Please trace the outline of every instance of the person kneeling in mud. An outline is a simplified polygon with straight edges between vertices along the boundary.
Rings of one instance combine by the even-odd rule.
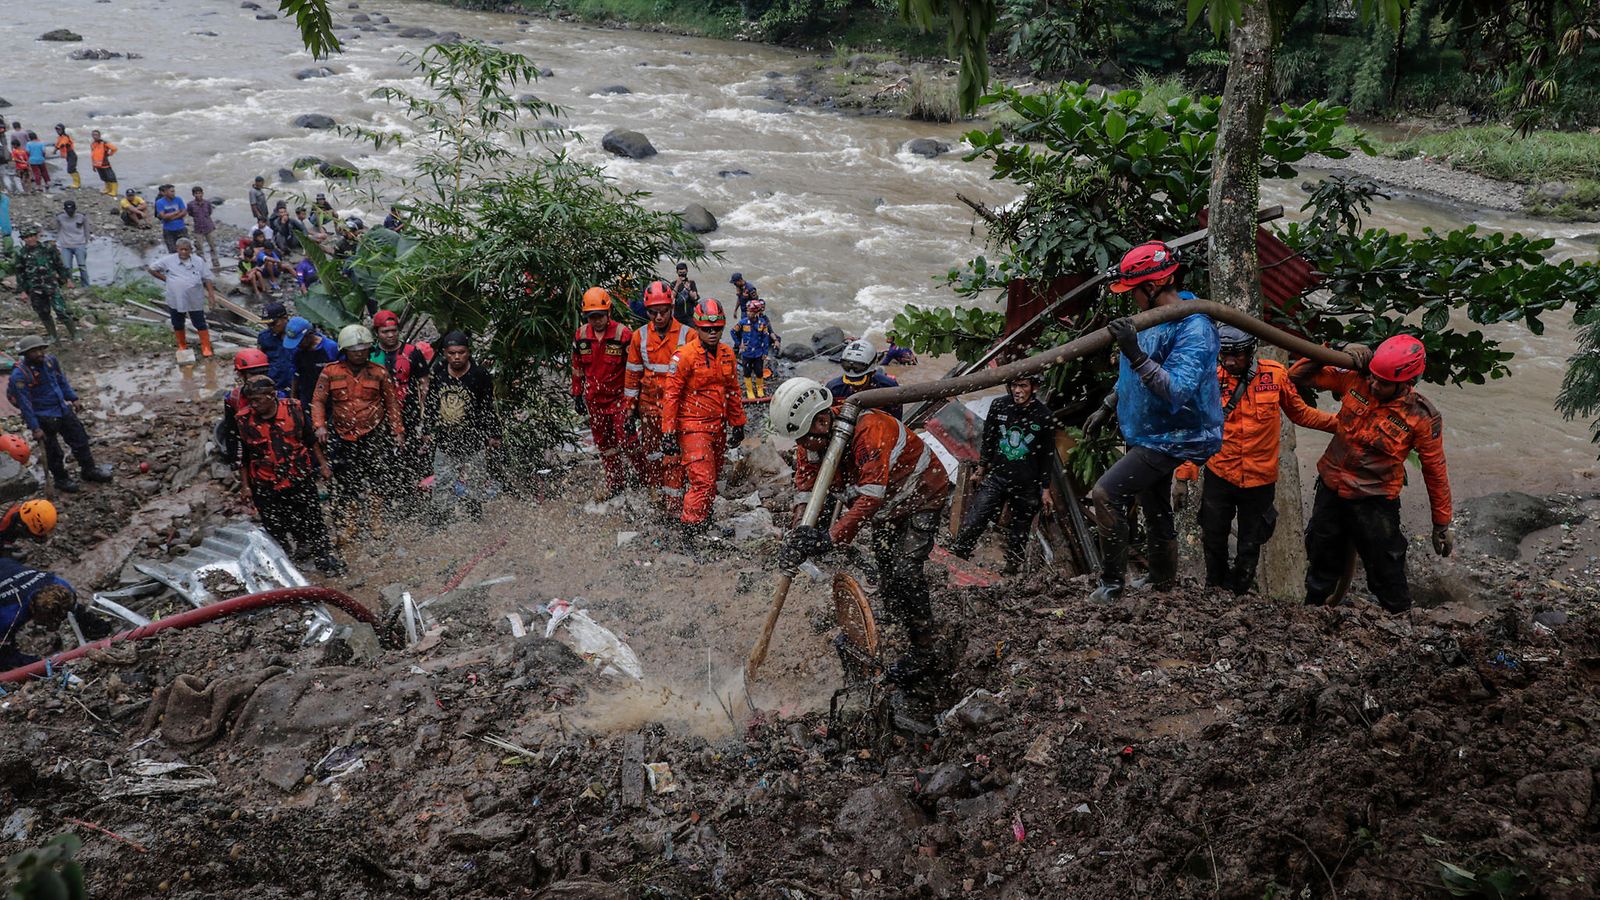
[[[90,640],[97,640],[113,633],[111,624],[78,603],[75,591],[68,582],[55,575],[30,567],[10,557],[0,557],[0,672],[37,663],[39,657],[18,650],[16,643],[26,625],[32,623],[51,629],[61,624],[72,612],[84,636]]]

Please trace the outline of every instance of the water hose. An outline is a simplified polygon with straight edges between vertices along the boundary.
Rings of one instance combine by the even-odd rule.
[[[1000,386],[1021,377],[1040,374],[1056,366],[1111,348],[1113,342],[1109,330],[1102,328],[1047,351],[1008,364],[922,384],[872,389],[849,396],[834,417],[831,443],[821,463],[812,495],[805,509],[802,524],[815,527],[827,494],[862,410],[943,399]],[[1158,307],[1132,316],[1136,329],[1143,330],[1198,314],[1233,326],[1295,354],[1328,365],[1355,369],[1354,360],[1347,354],[1304,339],[1267,324],[1234,307],[1206,300],[1189,300]],[[746,677],[753,676],[766,657],[770,641],[795,572],[781,572],[763,630],[747,661]]]
[[[32,664],[0,673],[0,683],[18,682],[45,674],[47,670],[79,658],[94,650],[106,649],[117,644],[142,640],[165,630],[188,628],[243,613],[274,606],[298,603],[325,603],[341,609],[359,622],[376,625],[377,621],[373,614],[357,601],[340,591],[323,587],[294,587],[243,595],[177,614],[55,655]]]

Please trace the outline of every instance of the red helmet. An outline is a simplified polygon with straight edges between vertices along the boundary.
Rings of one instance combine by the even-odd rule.
[[[747,312],[751,315],[759,315],[764,312],[765,306],[764,300],[757,298],[752,298],[747,303]]]
[[[707,298],[699,303],[694,310],[694,321],[696,326],[724,325],[727,320],[722,306],[716,299]]]
[[[267,355],[259,349],[249,348],[238,352],[234,358],[234,365],[236,372],[244,372],[251,369],[267,367],[270,363]]]
[[[1117,267],[1117,278],[1108,286],[1112,293],[1123,293],[1142,283],[1163,281],[1174,275],[1179,267],[1181,260],[1179,252],[1160,240],[1152,240],[1134,247],[1123,256]]]
[[[647,286],[644,296],[644,305],[647,309],[652,307],[669,306],[673,305],[673,296],[671,291],[665,283],[659,280],[651,283]]]
[[[1407,334],[1400,334],[1387,339],[1378,346],[1368,366],[1368,371],[1377,378],[1392,382],[1407,382],[1421,375],[1426,367],[1426,354],[1424,344],[1417,338]]]

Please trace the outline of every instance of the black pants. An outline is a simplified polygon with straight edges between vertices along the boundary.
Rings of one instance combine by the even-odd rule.
[[[112,167],[108,165],[95,168],[96,173],[103,182],[109,184],[118,182],[118,178]]]
[[[72,410],[66,409],[60,417],[39,416],[38,421],[41,429],[44,433],[44,444],[47,466],[51,474],[59,481],[70,479],[65,464],[65,457],[57,437],[64,439],[82,470],[91,470],[95,465],[90,446],[89,437],[81,421]]]
[[[1170,497],[1172,474],[1184,461],[1148,448],[1135,446],[1102,475],[1093,488],[1097,517],[1102,530],[1103,556],[1102,583],[1120,585],[1125,581],[1130,527],[1128,515],[1133,502],[1137,499],[1145,517],[1150,544],[1176,540],[1176,531]]]
[[[960,530],[951,551],[961,558],[969,558],[983,534],[999,516],[1005,507],[1011,508],[1005,558],[1008,563],[1020,566],[1025,559],[1028,540],[1034,518],[1040,508],[1042,486],[1034,483],[1016,484],[1001,478],[991,476],[983,481],[970,507],[966,510]]]
[[[1341,498],[1319,479],[1305,538],[1308,561],[1305,583],[1307,605],[1322,605],[1330,597],[1344,573],[1350,550],[1354,548],[1366,570],[1369,589],[1385,609],[1392,612],[1403,612],[1411,607],[1411,599],[1406,574],[1407,541],[1401,528],[1399,499],[1370,498],[1350,500]]]
[[[354,441],[346,441],[330,429],[328,452],[330,465],[334,472],[333,499],[336,504],[352,503],[372,492],[387,493],[392,472],[393,448],[383,422],[371,431]]]
[[[1253,589],[1261,548],[1272,535],[1276,526],[1275,483],[1246,488],[1240,487],[1208,470],[1204,476],[1198,518],[1205,565],[1207,586],[1224,586],[1236,593],[1247,593]],[[1231,566],[1229,560],[1229,534],[1237,517],[1237,550]]]
[[[29,294],[30,305],[41,323],[47,335],[54,341],[57,337],[57,333],[55,325],[55,317],[57,310],[54,297]],[[70,337],[76,340],[76,329],[75,322],[71,315],[67,313],[63,304],[59,310],[61,319],[66,326]]]
[[[265,528],[279,544],[288,549],[292,538],[294,551],[319,559],[332,553],[328,533],[314,478],[308,477],[280,491],[258,490],[253,493],[254,502]]]
[[[939,510],[926,510],[871,526],[870,543],[877,563],[881,597],[886,614],[904,626],[914,644],[924,646],[932,642],[933,617],[924,567],[932,551],[940,517]]]
[[[162,234],[164,243],[169,253],[175,253],[177,241],[184,238],[188,237],[188,233],[187,228],[173,230],[169,230],[164,228]]]
[[[173,331],[184,331],[184,322],[186,317],[193,325],[196,331],[203,332],[209,330],[205,310],[193,310],[186,313],[168,307],[169,317]]]

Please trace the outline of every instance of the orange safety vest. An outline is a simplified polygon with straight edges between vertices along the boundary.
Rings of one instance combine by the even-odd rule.
[[[70,136],[64,134],[57,137],[55,143],[55,147],[59,155],[64,157],[75,151],[75,144],[73,140]]]
[[[1320,479],[1343,499],[1398,498],[1406,481],[1405,463],[1413,449],[1418,455],[1435,525],[1448,525],[1453,518],[1452,501],[1442,441],[1442,418],[1432,403],[1411,387],[1388,402],[1379,402],[1371,394],[1364,374],[1328,367],[1311,376],[1310,385],[1342,396],[1334,437],[1318,463]],[[1303,361],[1295,366],[1296,370],[1313,364]]]
[[[682,432],[708,433],[720,431],[728,426],[743,426],[746,422],[737,376],[737,363],[731,346],[717,343],[713,352],[707,353],[698,337],[688,342],[673,355],[665,381],[661,405],[661,429],[664,435]]]
[[[900,421],[879,410],[866,410],[858,418],[848,454],[841,461],[832,490],[844,485],[844,501],[849,505],[829,531],[835,544],[849,543],[867,522],[877,517],[896,518],[943,506],[951,484],[944,466],[925,442]],[[794,504],[808,503],[818,475],[823,453],[800,447],[796,456]]]
[[[91,149],[92,164],[94,168],[105,168],[110,166],[109,157],[116,151],[116,147],[109,142],[101,140],[92,142]]]
[[[347,361],[331,363],[323,369],[314,390],[312,412],[315,428],[327,428],[331,419],[334,432],[343,440],[354,441],[373,431],[387,419],[393,435],[404,435],[401,409],[393,380],[384,366],[370,361],[356,372]]]
[[[646,325],[636,330],[628,348],[624,397],[637,408],[642,416],[658,418],[664,386],[673,356],[690,337],[691,329],[672,319],[665,334],[658,334],[652,325]]]
[[[243,459],[252,489],[280,491],[293,486],[313,471],[314,459],[311,447],[303,439],[305,420],[299,401],[292,399],[278,399],[276,413],[270,418],[259,417],[250,405],[236,413],[236,424],[243,453]]]
[[[1255,375],[1241,393],[1224,420],[1222,448],[1205,463],[1211,472],[1238,487],[1249,488],[1276,483],[1279,472],[1280,414],[1300,426],[1331,433],[1335,430],[1336,416],[1308,405],[1290,381],[1287,368],[1275,360],[1259,359],[1255,361]],[[1239,381],[1219,366],[1218,373],[1221,396],[1225,409],[1239,387]]]

